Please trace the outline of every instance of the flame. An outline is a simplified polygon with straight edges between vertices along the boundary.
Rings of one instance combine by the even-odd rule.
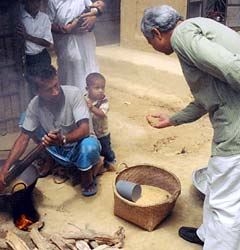
[[[29,226],[33,224],[34,223],[27,215],[23,214],[17,219],[16,218],[15,225],[16,227],[21,230],[27,231]]]

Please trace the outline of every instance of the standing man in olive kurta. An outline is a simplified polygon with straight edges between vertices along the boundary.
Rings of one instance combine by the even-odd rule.
[[[159,129],[171,126],[175,126],[195,121],[204,115],[208,114],[214,131],[211,154],[208,164],[207,175],[207,189],[203,211],[203,223],[199,228],[181,227],[178,234],[187,241],[203,245],[203,250],[240,250],[240,244],[240,131],[240,36],[233,30],[213,20],[199,17],[183,21],[178,12],[171,7],[164,5],[145,10],[141,25],[141,29],[149,44],[156,50],[168,55],[176,53],[180,62],[185,78],[189,86],[194,99],[187,107],[170,117],[164,114],[156,114],[147,116],[148,122],[154,127]],[[158,122],[151,123],[154,117]]]

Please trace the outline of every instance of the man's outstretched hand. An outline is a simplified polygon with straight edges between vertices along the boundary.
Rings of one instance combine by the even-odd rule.
[[[150,114],[146,116],[146,119],[147,121],[150,125],[151,126],[155,128],[159,128],[158,129],[167,127],[172,126],[174,125],[171,123],[168,115],[161,113],[157,113],[159,114]]]

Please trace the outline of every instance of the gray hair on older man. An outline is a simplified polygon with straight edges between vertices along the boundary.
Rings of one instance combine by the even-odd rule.
[[[155,28],[159,30],[161,32],[166,32],[172,30],[176,25],[179,20],[183,20],[183,19],[180,15],[175,9],[170,6],[166,5],[162,5],[160,6],[152,7],[147,9],[144,11],[144,15],[141,22],[141,30],[145,37],[149,38],[153,38],[153,35],[152,30]]]

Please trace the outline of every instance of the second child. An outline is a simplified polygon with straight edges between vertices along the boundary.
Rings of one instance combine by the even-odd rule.
[[[90,73],[86,79],[86,90],[87,88],[86,100],[87,104],[92,115],[92,118],[94,131],[102,147],[101,154],[104,158],[104,166],[105,170],[114,170],[115,154],[111,147],[110,133],[108,129],[108,119],[107,114],[109,110],[109,103],[107,98],[105,95],[105,85],[106,81],[103,75],[99,73]]]

